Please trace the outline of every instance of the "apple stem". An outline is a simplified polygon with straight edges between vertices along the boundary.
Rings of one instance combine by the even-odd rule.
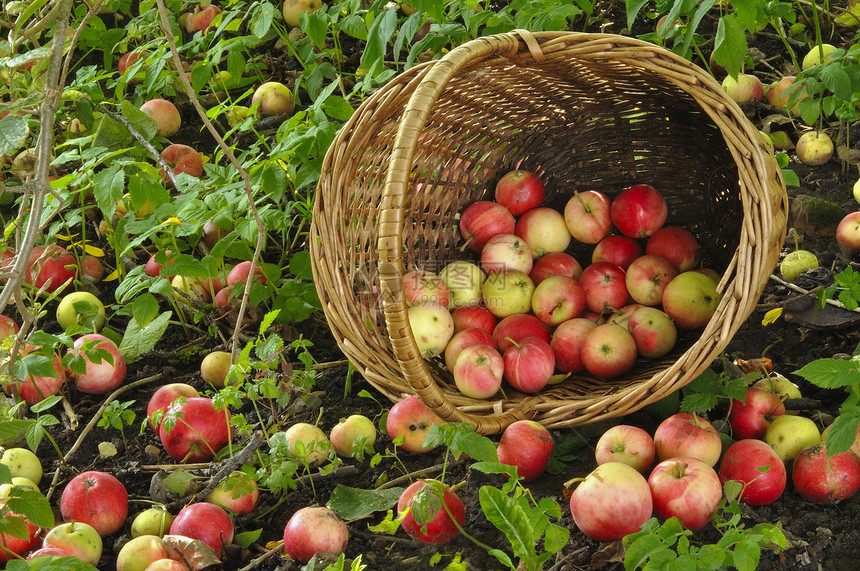
[[[520,348],[521,348],[521,345],[514,340],[509,336],[506,336],[505,339],[512,343],[515,347]]]
[[[575,484],[585,481],[586,477],[579,477],[568,480],[563,485],[566,489],[571,487]]]
[[[583,208],[586,213],[591,213],[592,211],[590,207],[583,201],[582,200],[578,191],[574,191],[574,195],[577,199],[582,204]]]
[[[474,234],[468,238],[466,240],[461,246],[459,249],[460,252],[464,252],[474,238]]]

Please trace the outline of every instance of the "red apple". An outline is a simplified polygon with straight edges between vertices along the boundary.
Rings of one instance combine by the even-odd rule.
[[[661,461],[676,457],[690,457],[698,459],[710,466],[714,466],[719,459],[722,451],[722,443],[719,434],[707,420],[692,413],[676,413],[663,420],[655,431],[654,440],[657,460]]]
[[[401,527],[410,535],[424,542],[440,544],[449,541],[460,532],[454,522],[462,526],[465,516],[465,507],[459,497],[442,483],[434,481],[430,483],[426,481],[419,480],[407,487],[400,496],[397,507],[398,514],[408,512],[401,522]],[[443,506],[443,502],[447,506],[448,512]],[[450,510],[451,516],[447,515]]]
[[[561,323],[555,330],[550,341],[550,346],[554,352],[557,370],[564,372],[580,372],[585,368],[581,358],[581,348],[587,334],[597,326],[595,322],[582,317],[577,317]]]
[[[646,184],[639,184],[628,187],[613,199],[610,210],[611,218],[614,225],[622,234],[634,238],[642,238],[650,236],[663,226],[668,214],[668,208],[665,200],[655,188]]]
[[[138,51],[131,51],[122,55],[118,61],[117,69],[120,74],[121,75],[125,74],[126,70],[136,61],[142,57],[145,58],[149,55],[147,51],[136,52]]]
[[[181,116],[175,105],[172,102],[159,98],[146,101],[139,109],[154,120],[157,126],[157,135],[163,137],[169,137],[176,134],[179,130],[181,126]]]
[[[496,344],[491,334],[482,329],[471,328],[462,330],[454,334],[446,346],[444,354],[445,363],[449,371],[453,372],[456,361],[460,353],[466,348],[473,345],[482,345],[489,346],[495,349]]]
[[[307,564],[316,553],[324,553],[339,556],[345,551],[348,543],[348,530],[344,521],[333,510],[323,507],[303,507],[296,511],[289,519],[284,529],[283,540],[284,551],[289,557],[298,561],[303,564]]]
[[[625,277],[625,283],[630,296],[638,303],[649,306],[661,305],[663,292],[668,284],[676,277],[678,273],[673,264],[660,256],[646,254],[633,261],[627,269]]]
[[[602,379],[609,379],[617,377],[629,371],[635,363],[637,356],[636,345],[632,336],[625,327],[612,323],[605,323],[596,327],[588,333],[583,341],[581,351],[581,358],[586,370],[593,375]]]
[[[546,467],[554,450],[554,441],[548,429],[534,420],[520,420],[512,423],[506,427],[497,447],[499,461],[504,464],[516,467],[517,475],[525,482],[533,481],[545,472]]]
[[[161,271],[164,265],[169,266],[173,264],[176,258],[170,250],[165,250],[162,255],[160,252],[150,256],[144,267],[144,273],[150,276],[155,277],[161,275]],[[162,264],[156,260],[160,257],[164,258],[166,264]],[[175,274],[167,274],[163,275],[168,279],[172,279]]]
[[[169,405],[179,398],[200,397],[198,391],[193,387],[185,383],[169,383],[158,388],[150,398],[147,408],[147,416],[151,428],[157,431],[157,426],[160,426],[161,420],[156,424],[152,416],[158,411],[166,412]]]
[[[402,277],[402,287],[405,301],[409,305],[417,305],[423,303],[438,303],[444,307],[448,307],[450,300],[450,293],[447,284],[439,276],[432,272],[420,269],[416,269],[405,273]]]
[[[222,12],[221,7],[210,4],[208,5],[195,7],[193,12],[188,14],[185,21],[186,31],[192,34],[198,31],[203,31],[204,33],[210,29],[216,16]]]
[[[684,228],[671,226],[660,228],[649,237],[645,247],[645,254],[656,255],[666,259],[673,264],[679,273],[695,269],[698,264],[700,256],[700,248],[695,236]]]
[[[208,545],[220,556],[223,546],[231,544],[234,536],[234,527],[231,517],[222,508],[207,502],[197,502],[185,506],[179,511],[170,527],[170,535],[179,535],[199,540]]]
[[[38,537],[39,527],[32,523],[25,517],[10,511],[2,517],[5,518],[14,518],[22,520],[26,528],[26,533],[27,537],[17,537],[7,532],[0,533],[0,564],[8,562],[15,558],[13,554],[21,556],[34,547],[38,542]]]
[[[574,279],[566,276],[550,276],[537,285],[533,293],[531,302],[534,315],[549,327],[556,326],[565,321],[579,316],[585,307],[585,296],[583,287]]]
[[[80,272],[82,276],[85,276],[93,282],[98,282],[102,280],[105,274],[104,265],[99,258],[88,254],[87,254],[82,257]]]
[[[612,227],[610,212],[610,201],[608,197],[600,192],[591,190],[583,192],[574,192],[574,196],[569,199],[564,210],[564,218],[569,232],[575,240],[582,243],[591,244],[596,244],[609,234]]]
[[[855,211],[844,216],[837,226],[835,234],[838,243],[846,252],[852,256],[860,252],[860,211]]]
[[[544,207],[538,207],[525,212],[516,223],[515,234],[523,238],[531,248],[534,257],[539,258],[546,254],[556,252],[563,252],[569,245],[571,236],[562,214],[552,208]]]
[[[561,275],[578,280],[582,272],[582,268],[578,261],[572,256],[564,252],[555,252],[546,254],[534,262],[532,269],[530,273],[530,277],[536,285],[548,277],[554,275]]]
[[[108,473],[99,471],[87,471],[77,475],[65,486],[60,501],[60,509],[65,522],[73,521],[85,523],[93,527],[102,538],[111,535],[123,527],[128,513],[128,493],[124,485],[114,476]]]
[[[797,492],[806,499],[820,505],[832,505],[852,497],[860,488],[860,459],[850,450],[828,457],[825,442],[818,442],[806,448],[795,457],[792,464],[792,481]]]
[[[195,149],[187,145],[181,144],[171,144],[162,151],[161,155],[175,176],[184,173],[198,178],[202,176],[204,171],[202,157]],[[169,187],[172,187],[172,182],[166,172],[162,169],[160,173],[162,178]]]
[[[526,337],[504,351],[504,377],[511,386],[520,391],[527,393],[536,393],[547,385],[555,370],[555,356],[548,342],[538,337]]]
[[[491,237],[497,234],[514,234],[516,223],[513,215],[503,205],[490,201],[478,201],[466,207],[461,214],[459,223],[460,233],[473,251],[480,252]]]
[[[787,478],[785,465],[773,449],[763,441],[756,439],[743,439],[737,441],[728,448],[723,456],[718,473],[723,484],[729,480],[735,480],[745,485],[739,499],[751,506],[759,506],[768,505],[776,501],[785,489]]]
[[[204,397],[187,397],[184,402],[176,401],[169,405],[157,432],[166,451],[173,459],[185,462],[203,462],[211,460],[217,452],[232,440],[232,432],[229,421],[230,413],[227,409],[220,410],[216,408],[211,399]],[[169,419],[174,423],[170,426]]]
[[[73,349],[68,354],[80,355],[85,360],[85,372],[81,374],[74,373],[70,368],[68,376],[80,391],[89,394],[105,394],[119,387],[126,378],[126,364],[117,347],[111,340],[101,334],[86,334],[75,340]],[[85,354],[91,350],[102,351],[109,353],[110,360],[102,355],[99,363]],[[88,351],[83,349],[85,343],[89,347]]]
[[[599,466],[581,481],[570,497],[570,508],[576,526],[587,536],[594,540],[603,542],[618,540],[629,534],[639,531],[642,525],[652,517],[653,503],[650,489],[644,476],[628,465],[618,462],[609,462]]]
[[[629,465],[642,474],[647,474],[653,463],[656,451],[654,442],[650,434],[643,429],[632,425],[620,424],[611,427],[602,434],[595,447],[595,458],[598,465],[604,464],[608,462],[619,462]]]
[[[515,216],[519,216],[531,209],[540,206],[545,194],[544,186],[540,178],[532,172],[523,170],[514,170],[501,177],[495,186],[495,201],[504,206]]]
[[[722,86],[731,99],[739,103],[744,103],[752,101],[761,101],[764,95],[764,88],[759,78],[751,74],[745,74],[741,73],[734,77],[729,75],[724,78],[722,82]]]
[[[483,307],[473,306],[463,306],[455,309],[451,312],[455,332],[471,328],[481,329],[492,334],[497,322],[495,316],[487,309]]]
[[[749,387],[746,392],[745,401],[731,400],[731,407],[728,417],[728,421],[732,429],[732,435],[736,440],[752,438],[763,439],[769,425],[774,417],[785,414],[785,407],[779,395],[761,388]]]
[[[679,329],[698,329],[706,326],[715,313],[722,296],[717,290],[717,282],[710,276],[698,271],[694,270],[680,273],[666,285],[663,291],[662,301],[663,309],[673,320]]]
[[[239,283],[244,284],[247,280],[249,275],[252,262],[248,260],[240,262],[233,267],[226,278],[227,287],[231,287]],[[260,265],[256,265],[254,269],[255,281],[265,285],[267,280]]]
[[[62,549],[54,547],[42,547],[28,554],[25,560],[30,561],[42,557],[72,557],[71,554]],[[4,556],[0,555],[0,559]]]
[[[471,398],[484,399],[492,397],[499,391],[505,368],[505,362],[494,346],[481,343],[466,347],[459,353],[452,370],[455,383],[460,392]]]
[[[613,234],[605,237],[597,244],[592,252],[592,263],[601,262],[606,262],[621,266],[623,269],[627,270],[631,262],[644,254],[643,249],[640,243],[634,239],[627,236]]]
[[[39,290],[43,288],[48,292],[54,292],[75,278],[77,273],[77,261],[74,256],[64,248],[55,244],[34,246],[29,256],[27,270],[25,274],[25,282],[32,285]]]
[[[524,239],[514,234],[497,234],[488,239],[481,252],[481,267],[487,275],[506,270],[517,270],[528,274],[533,268],[533,256],[531,248]]]
[[[626,278],[626,273],[620,266],[605,262],[598,262],[587,266],[583,271],[580,277],[579,282],[584,291],[587,308],[594,312],[601,313],[613,308],[617,309],[627,304],[630,296],[625,282]]]
[[[525,338],[533,336],[538,337],[548,342],[550,339],[550,334],[548,328],[535,316],[528,314],[514,314],[503,319],[497,324],[493,331],[493,338],[497,347],[502,354],[516,342],[519,342]]]
[[[719,477],[712,467],[698,459],[685,457],[676,457],[662,462],[655,466],[648,479],[656,515],[665,519],[677,517],[686,528],[693,530],[699,529],[709,523],[722,497],[722,485]]]
[[[51,396],[58,394],[65,381],[65,373],[59,353],[53,352],[50,364],[56,373],[47,375],[37,375],[29,372],[23,382],[10,382],[6,387],[7,391],[14,395],[15,391],[29,405],[34,405]],[[28,344],[24,348],[21,356],[26,358],[28,354],[35,353],[39,348]]]
[[[0,341],[10,336],[19,334],[20,326],[11,317],[4,315],[0,315]]]
[[[257,483],[248,473],[237,470],[219,482],[205,499],[209,503],[216,505],[236,515],[245,515],[254,510],[259,498],[259,489]]]
[[[650,307],[639,307],[629,316],[627,327],[633,337],[637,347],[638,356],[649,359],[655,359],[665,356],[674,348],[677,340],[677,329],[668,314],[656,308]]]
[[[352,414],[342,419],[330,430],[329,439],[334,450],[338,456],[349,458],[362,458],[364,453],[372,451],[376,440],[377,434],[376,424],[364,415],[358,414]]]
[[[386,431],[393,442],[400,437],[404,438],[403,443],[398,446],[407,452],[422,453],[427,452],[433,448],[423,445],[432,424],[443,424],[443,420],[424,403],[418,395],[412,395],[392,405],[386,419]]]

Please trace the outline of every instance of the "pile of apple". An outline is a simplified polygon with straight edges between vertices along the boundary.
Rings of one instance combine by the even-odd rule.
[[[782,376],[774,375],[748,388],[744,401],[733,400],[728,417],[734,440],[724,451],[720,435],[706,419],[691,413],[677,413],[665,419],[652,435],[638,427],[620,424],[608,429],[599,439],[594,453],[599,467],[586,477],[568,483],[580,482],[569,499],[575,525],[588,536],[599,541],[615,540],[637,531],[653,515],[663,518],[677,517],[689,530],[699,529],[710,522],[722,497],[724,483],[733,479],[743,485],[739,500],[751,506],[769,505],[781,496],[787,484],[789,471],[795,490],[805,499],[821,505],[831,505],[851,497],[860,489],[860,431],[850,450],[827,459],[826,446],[815,422],[803,416],[786,413],[783,401],[785,397],[799,398],[798,388]]]
[[[460,392],[472,398],[491,398],[500,390],[503,378],[512,388],[534,394],[556,379],[585,370],[600,379],[610,379],[629,372],[638,358],[662,358],[674,348],[679,329],[692,330],[706,326],[720,302],[717,272],[699,268],[699,246],[694,236],[685,228],[664,226],[669,212],[665,199],[652,185],[632,185],[612,200],[598,191],[575,192],[561,212],[541,205],[546,191],[537,174],[518,169],[502,176],[495,189],[495,201],[478,201],[463,209],[459,223],[460,233],[479,261],[455,260],[436,273],[426,268],[409,271],[402,278],[411,331],[424,358],[442,356]],[[594,246],[589,266],[584,267],[566,251],[573,241]]]

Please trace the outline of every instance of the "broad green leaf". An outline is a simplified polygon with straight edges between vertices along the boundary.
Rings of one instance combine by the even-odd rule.
[[[35,420],[12,419],[1,421],[0,424],[0,444],[8,444],[13,443],[19,440],[21,436],[30,426],[34,424]]]
[[[533,535],[531,525],[519,504],[501,490],[491,486],[485,485],[479,489],[479,500],[483,511],[488,520],[506,535],[515,555],[523,560],[527,566],[537,558],[535,549],[536,539]]]
[[[142,326],[133,318],[129,321],[121,343],[120,348],[124,356],[127,361],[132,361],[142,354],[152,350],[161,338],[169,323],[173,311],[168,311],[163,313],[146,325]]]
[[[744,28],[739,22],[735,14],[731,13],[718,20],[715,38],[715,48],[713,54],[714,60],[725,68],[730,76],[735,77],[741,71],[747,51],[747,42]]]
[[[695,36],[695,32],[698,28],[700,22],[713,6],[716,0],[705,0],[700,3],[695,12],[692,19],[688,25],[688,29],[685,35],[682,47],[682,52],[685,57],[689,58],[691,54],[690,47]]]
[[[334,119],[341,121],[346,121],[354,114],[354,109],[350,103],[341,96],[331,95],[325,101],[323,108],[327,115]]]
[[[16,115],[8,115],[0,119],[0,155],[12,155],[25,145],[30,132],[28,124],[26,119]]]
[[[800,180],[797,174],[791,169],[782,168],[781,171],[784,182],[788,186],[800,187]]]
[[[449,445],[450,449],[466,453],[470,457],[476,460],[489,462],[498,460],[498,457],[495,444],[490,439],[475,432],[456,432],[453,436]]]
[[[361,41],[366,41],[368,36],[368,28],[363,18],[356,14],[351,14],[340,21],[339,26],[341,31],[350,36]]]
[[[384,57],[386,52],[386,47],[397,27],[397,9],[391,8],[376,16],[370,27],[368,34],[368,39],[361,57],[361,64],[366,70],[370,71],[376,63],[381,61]]]
[[[544,541],[544,549],[548,554],[552,554],[558,552],[568,543],[571,534],[569,528],[560,526],[550,522],[546,527]]]
[[[152,320],[156,318],[159,312],[159,303],[155,296],[149,292],[145,292],[135,298],[132,304],[132,314],[137,323],[143,326],[148,325]]]
[[[708,411],[716,407],[719,402],[719,399],[717,395],[713,393],[696,393],[685,396],[682,400],[679,408],[683,412],[703,412]]]
[[[492,461],[490,462],[476,462],[470,465],[470,468],[486,474],[506,474],[510,477],[516,477],[516,467],[507,465],[497,461]]]
[[[843,452],[849,450],[857,436],[858,430],[858,416],[846,414],[842,413],[834,421],[829,430],[825,440],[828,458]]]
[[[738,18],[739,23],[750,33],[754,33],[760,29],[761,23],[764,17],[764,3],[757,0],[731,0],[731,7]]]
[[[6,571],[98,571],[95,566],[76,557],[49,557],[40,557],[31,561],[27,561],[15,559],[11,560],[6,567]]]
[[[268,32],[274,19],[275,9],[271,3],[265,2],[257,4],[257,8],[251,20],[250,28],[252,35],[259,39],[263,38]]]
[[[331,494],[326,506],[339,514],[343,519],[347,521],[365,517],[375,512],[388,510],[397,504],[404,488],[394,488],[378,490],[368,490],[350,487],[339,483]]]
[[[733,550],[733,565],[740,571],[755,571],[759,563],[761,552],[760,547],[755,543],[747,540],[737,543]]]
[[[33,490],[16,490],[16,494],[8,498],[6,504],[11,510],[17,514],[25,516],[34,524],[40,527],[51,529],[54,525],[54,515],[50,503],[41,492]]]
[[[98,172],[92,177],[93,187],[93,194],[100,209],[105,216],[109,218],[113,216],[116,208],[116,204],[121,198],[123,194],[125,186],[125,174],[121,165],[113,165]]]
[[[133,143],[133,137],[124,125],[106,114],[102,114],[95,128],[95,134],[92,140],[91,147],[104,147],[112,151],[121,148],[130,147]],[[154,128],[155,122],[150,119]]]
[[[307,14],[307,25],[302,29],[317,47],[324,48],[328,31],[328,17],[323,11],[317,11]]]
[[[310,254],[308,251],[302,251],[296,253],[291,257],[288,265],[290,272],[296,279],[305,280],[312,280],[313,278]]]
[[[157,130],[157,125],[155,121],[145,113],[135,106],[129,100],[123,100],[120,105],[121,113],[142,136],[148,141],[155,137]]]
[[[644,534],[638,536],[628,544],[625,541],[626,547],[623,561],[625,570],[630,571],[643,568],[648,561],[656,557],[658,554],[667,552],[672,553],[669,547],[655,535],[651,534]]]
[[[824,359],[818,359],[793,372],[817,386],[828,389],[846,387],[860,382],[860,368],[856,360]]]
[[[851,80],[848,74],[840,64],[833,63],[824,66],[819,75],[819,77],[826,87],[841,99],[846,100],[850,100],[852,93],[852,87]]]
[[[649,0],[626,0],[627,28],[632,28],[640,10],[647,4],[648,4]]]
[[[247,548],[254,544],[260,537],[262,532],[262,528],[255,530],[242,532],[235,535],[232,543],[243,547]]]
[[[698,558],[702,566],[706,569],[711,569],[716,570],[725,569],[726,551],[713,544],[705,544],[698,550]]]

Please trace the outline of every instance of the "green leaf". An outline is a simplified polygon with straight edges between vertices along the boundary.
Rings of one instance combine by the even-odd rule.
[[[262,532],[262,528],[255,530],[242,532],[235,535],[232,543],[239,546],[247,548],[254,544],[260,537]]]
[[[19,116],[10,114],[0,119],[0,155],[12,155],[25,145],[30,132],[27,120]]]
[[[738,18],[739,23],[751,34],[757,32],[764,15],[764,3],[757,0],[732,0],[731,6]]]
[[[305,280],[313,280],[311,257],[309,251],[300,251],[291,257],[288,265],[290,272],[296,279]]]
[[[788,186],[800,187],[800,180],[797,174],[792,169],[782,168],[781,171],[784,182]]]
[[[736,544],[732,552],[733,556],[733,565],[740,571],[754,571],[758,566],[761,554],[761,550],[757,543],[749,541],[741,541]]]
[[[463,452],[475,460],[488,462],[497,461],[498,457],[495,444],[488,438],[473,432],[455,432],[448,447],[453,451]]]
[[[6,571],[97,571],[97,567],[76,557],[57,557],[49,556],[47,557],[40,557],[32,561],[12,560],[7,564]]]
[[[819,77],[827,88],[840,98],[844,100],[851,100],[852,92],[851,80],[847,72],[837,62],[829,64],[825,65],[821,71]]]
[[[850,386],[860,382],[860,369],[856,360],[826,359],[818,359],[793,372],[819,387],[831,389]]]
[[[173,311],[168,311],[163,313],[146,325],[142,326],[138,323],[134,317],[130,320],[120,345],[120,348],[124,356],[127,361],[132,361],[139,356],[153,349],[163,335],[168,325]]]
[[[326,14],[321,11],[316,11],[308,14],[308,24],[302,29],[317,47],[324,48],[328,31],[328,19]]]
[[[36,423],[34,420],[12,419],[1,421],[0,424],[0,444],[8,445],[19,440],[22,434],[31,426]]]
[[[40,527],[51,529],[54,525],[54,515],[50,503],[41,492],[33,490],[17,490],[17,494],[10,497],[6,503],[11,510],[20,515],[25,516],[34,524]]]
[[[653,560],[658,554],[664,553],[668,555],[673,553],[668,545],[667,545],[657,536],[653,534],[636,534],[637,537],[633,538],[628,544],[625,540],[626,548],[623,561],[625,570],[630,571],[643,568],[649,560]]]
[[[694,393],[684,397],[680,405],[680,410],[683,412],[703,412],[708,411],[716,407],[719,401],[718,396],[712,393]]]
[[[524,561],[528,566],[538,558],[535,549],[536,539],[533,535],[531,526],[526,515],[519,504],[501,490],[491,486],[485,485],[479,489],[479,501],[485,515],[489,521],[505,534],[513,549],[514,555]]]
[[[638,14],[641,9],[647,4],[649,0],[626,0],[627,28],[632,28]]]
[[[132,314],[137,323],[143,326],[147,325],[159,314],[159,304],[157,298],[152,294],[148,292],[144,292],[136,297],[133,302],[131,308]]]
[[[116,208],[116,204],[122,197],[125,186],[125,174],[121,165],[113,165],[98,172],[92,177],[93,187],[93,194],[101,211],[109,218],[114,214]]]
[[[731,13],[718,20],[715,38],[715,48],[713,52],[714,60],[725,68],[730,76],[735,77],[741,71],[747,51],[747,42],[744,28],[739,22],[735,14]]]
[[[838,416],[832,424],[825,439],[828,458],[835,455],[849,450],[857,436],[860,418],[856,415],[843,414]]]
[[[510,477],[517,477],[516,467],[507,465],[497,461],[492,461],[490,462],[476,462],[470,465],[470,468],[486,474],[506,474]]]
[[[365,517],[375,512],[388,510],[397,504],[404,488],[393,488],[377,490],[368,490],[350,487],[339,483],[331,494],[326,506],[339,514],[343,519],[347,521]]]
[[[326,114],[332,118],[341,121],[346,121],[354,114],[354,109],[350,103],[343,97],[335,95],[330,95],[325,101],[323,108]]]
[[[570,528],[560,526],[553,523],[548,523],[545,533],[544,544],[544,548],[547,553],[552,554],[557,552],[564,548],[570,538]]]
[[[122,114],[137,131],[148,141],[153,139],[157,132],[157,125],[154,120],[128,100],[123,100],[120,105],[120,109]]]
[[[257,4],[257,9],[252,17],[249,29],[256,38],[261,39],[266,35],[271,27],[272,21],[274,20],[275,10],[274,6],[269,3],[265,2]]]
[[[396,8],[390,8],[376,17],[370,26],[368,34],[368,39],[361,57],[360,63],[366,70],[370,71],[376,62],[381,62],[386,52],[386,48],[397,27],[397,12]]]

